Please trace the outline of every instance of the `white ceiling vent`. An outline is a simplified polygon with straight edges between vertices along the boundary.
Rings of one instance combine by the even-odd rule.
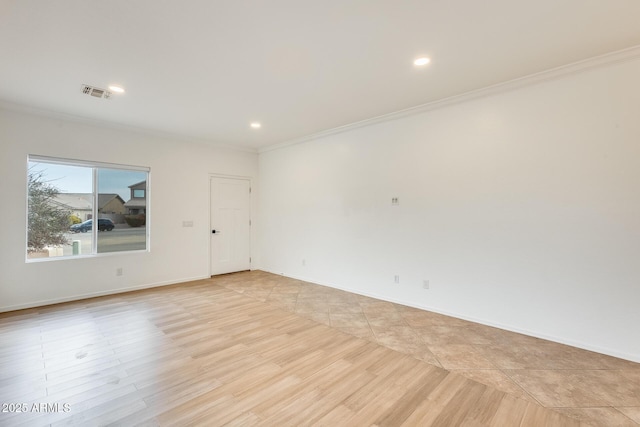
[[[92,96],[97,98],[110,99],[110,98],[112,94],[111,92],[105,89],[94,87],[89,85],[83,84],[82,87],[82,93]]]

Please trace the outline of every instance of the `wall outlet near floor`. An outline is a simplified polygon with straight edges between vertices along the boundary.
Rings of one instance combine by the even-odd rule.
[[[423,289],[424,289],[428,290],[430,285],[429,282],[429,280],[423,280],[423,286],[422,284]]]
[[[399,204],[399,198],[397,197],[392,197],[391,202],[392,206],[398,206]]]
[[[395,275],[394,278],[394,282],[395,284],[399,284],[400,283],[400,279],[399,275]]]
[[[121,268],[117,268],[116,271],[116,276],[122,276],[123,274],[123,269]]]

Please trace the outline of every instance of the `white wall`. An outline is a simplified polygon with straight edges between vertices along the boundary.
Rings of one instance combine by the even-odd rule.
[[[26,114],[0,109],[0,225],[0,311],[4,311],[136,288],[154,286],[209,277],[209,174],[213,173],[257,178],[257,154],[215,148],[133,132]],[[28,154],[146,166],[151,167],[150,212],[148,225],[151,231],[149,253],[117,254],[88,258],[25,263],[26,193],[26,163]],[[194,228],[181,227],[184,220],[194,221]],[[123,268],[123,276],[116,277],[116,268]]]
[[[368,126],[260,154],[261,267],[269,271],[445,313],[630,359],[640,361],[640,87],[640,60],[602,67],[416,115]],[[400,207],[391,207],[391,197],[399,197]],[[423,280],[430,280],[430,290],[422,289]],[[392,283],[395,274],[400,275],[400,285]]]

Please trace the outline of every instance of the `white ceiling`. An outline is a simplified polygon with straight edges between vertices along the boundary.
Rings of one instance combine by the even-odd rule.
[[[10,103],[220,144],[259,149],[369,118],[405,109],[620,49],[640,45],[640,1],[636,0],[247,0],[0,0],[0,100]],[[83,83],[103,87],[116,83],[126,87],[127,93],[105,101],[81,94]],[[432,58],[431,65],[417,70],[411,61],[422,54]],[[260,121],[264,126],[257,131],[248,127],[251,121]]]

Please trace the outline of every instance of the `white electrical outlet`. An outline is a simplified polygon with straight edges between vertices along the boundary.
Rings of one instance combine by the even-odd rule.
[[[116,276],[122,276],[123,274],[123,269],[121,268],[117,268],[116,271]]]
[[[398,206],[399,204],[399,198],[397,197],[393,197],[391,201],[392,205],[394,206]]]
[[[428,290],[430,285],[429,284],[429,280],[423,280],[423,289],[427,289]]]
[[[306,259],[302,259],[302,266],[306,266]]]
[[[400,283],[400,279],[399,275],[395,275],[394,278],[394,282],[395,284],[399,284]]]

